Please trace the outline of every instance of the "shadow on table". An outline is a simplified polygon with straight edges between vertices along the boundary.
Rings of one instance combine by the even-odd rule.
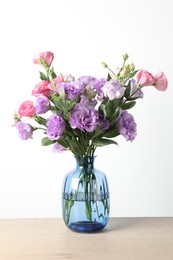
[[[132,218],[124,217],[118,218],[114,217],[116,218],[110,218],[110,219],[107,225],[103,230],[102,232],[108,232],[114,230],[119,230],[123,229],[124,230],[129,228],[133,226],[137,226],[144,222],[144,218],[140,217],[136,218],[138,217],[130,217]]]

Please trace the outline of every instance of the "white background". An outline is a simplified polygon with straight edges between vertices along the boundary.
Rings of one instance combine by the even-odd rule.
[[[139,100],[137,105],[131,111],[138,125],[138,135],[134,142],[126,142],[123,137],[117,137],[119,147],[111,146],[98,149],[97,154],[96,167],[105,172],[108,178],[111,196],[111,216],[173,216],[173,73],[173,53],[172,49],[173,43],[172,23],[173,3],[169,0],[146,1],[134,0],[129,1],[103,0],[72,0],[48,0],[27,1],[19,0],[7,0],[0,3],[0,73],[1,77],[0,84],[1,93],[0,108],[0,218],[51,217],[61,217],[61,190],[64,174],[73,168],[75,164],[73,157],[70,153],[56,154],[52,153],[51,147],[41,147],[40,141],[43,136],[40,132],[35,135],[33,140],[25,141],[19,140],[16,129],[12,127],[13,121],[13,114],[24,100],[32,99],[31,92],[34,87],[39,81],[39,66],[32,63],[32,59],[35,54],[49,50],[55,53],[54,68],[57,73],[70,73],[77,77],[84,75],[91,75],[99,78],[106,76],[107,72],[100,63],[105,60],[113,69],[121,65],[122,56],[126,51],[130,57],[129,61],[135,63],[137,69],[145,69],[154,74],[161,70],[168,76],[169,86],[167,92],[159,92],[152,87],[144,88],[144,100]]]

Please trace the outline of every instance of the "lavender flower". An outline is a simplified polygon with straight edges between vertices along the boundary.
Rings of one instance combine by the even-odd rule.
[[[118,80],[111,80],[107,82],[106,82],[104,86],[103,85],[102,90],[103,92],[105,97],[107,97],[111,100],[117,99],[121,98],[124,94],[124,88]]]
[[[58,83],[57,89],[58,87],[58,92],[60,95],[64,95],[65,93],[65,99],[72,100],[76,99],[78,96],[84,92],[84,84],[82,82],[78,81],[75,81],[71,82],[63,82],[59,84]]]
[[[80,103],[82,105],[86,106],[90,106],[95,107],[97,104],[97,100],[94,98],[89,99],[85,96],[81,96]]]
[[[69,149],[64,147],[58,143],[55,143],[53,146],[52,152],[53,150],[54,153],[58,152],[56,153],[62,153],[60,152],[66,151]]]
[[[137,80],[131,79],[130,83],[131,81],[131,88],[130,95],[137,89],[138,83],[135,81]],[[138,97],[143,98],[143,93],[141,89],[137,91],[132,97]]]
[[[37,100],[36,103],[36,113],[38,114],[42,114],[46,113],[49,109],[50,107],[50,103],[48,98],[44,95],[40,95]]]
[[[106,83],[106,79],[102,78],[103,79],[98,79],[94,77],[90,76],[83,76],[78,79],[78,80],[82,82],[85,86],[85,91],[87,88],[87,91],[90,90],[96,91],[98,95],[99,95],[102,99],[104,95],[103,94],[102,88],[105,83]]]
[[[128,111],[123,110],[120,115],[117,121],[117,123],[116,125],[118,130],[120,134],[126,138],[126,141],[133,141],[135,138],[137,133],[135,132],[137,131],[136,126],[137,126],[132,115],[127,112]]]
[[[18,132],[20,139],[25,140],[26,140],[30,138],[32,138],[33,133],[33,129],[31,125],[27,123],[24,123],[20,121],[19,120],[16,124],[16,126],[18,130]]]
[[[101,78],[101,79],[96,80],[94,84],[94,88],[95,88],[99,96],[100,99],[101,97],[101,100],[104,96],[104,94],[102,88],[106,83],[106,79],[105,78]]]
[[[103,118],[101,119],[100,117],[98,121],[98,126],[103,130],[107,130],[108,129],[110,125],[109,121]]]
[[[91,132],[95,130],[97,126],[98,114],[96,110],[93,107],[86,104],[78,103],[75,107],[71,112],[70,114],[70,118],[69,122],[71,127],[74,128],[78,128],[82,130],[84,130],[88,132]]]
[[[63,119],[59,116],[55,114],[53,114],[47,121],[47,135],[50,140],[55,140],[59,139],[59,138],[63,133],[65,129],[65,123]]]
[[[89,85],[89,86],[93,87],[94,82],[97,80],[95,77],[89,76],[82,76],[79,78],[77,79],[85,85],[85,86]]]

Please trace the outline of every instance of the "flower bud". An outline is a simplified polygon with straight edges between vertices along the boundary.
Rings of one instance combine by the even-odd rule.
[[[131,72],[130,71],[130,65],[129,64],[124,67],[124,68],[127,73]]]
[[[20,122],[20,116],[15,112],[13,116],[13,118],[16,124],[19,120]]]
[[[96,94],[94,90],[88,85],[85,87],[84,96],[87,97],[89,99],[93,97],[95,97]]]
[[[126,52],[123,56],[124,61],[126,61],[129,57],[127,53]]]
[[[120,75],[121,78],[126,78],[128,74],[128,71],[124,68],[125,69],[121,70]]]
[[[102,62],[103,67],[106,68],[109,66],[104,62]]]
[[[134,71],[135,69],[135,67],[133,63],[129,64],[129,67],[130,71]]]

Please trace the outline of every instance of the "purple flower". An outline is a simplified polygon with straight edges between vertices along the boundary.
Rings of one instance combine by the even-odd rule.
[[[70,115],[70,119],[69,122],[71,127],[74,128],[78,128],[82,130],[84,130],[88,132],[91,132],[95,130],[97,126],[98,114],[98,113],[92,106],[85,104],[80,103],[75,106],[75,108],[71,111]]]
[[[135,138],[137,134],[136,132],[137,130],[136,128],[137,126],[132,115],[127,112],[128,111],[123,110],[120,115],[117,121],[116,125],[118,130],[120,134],[126,138],[126,141],[133,141]]]
[[[95,107],[97,104],[97,100],[94,98],[89,99],[85,96],[81,96],[80,103],[82,105],[86,106],[90,106]]]
[[[105,84],[106,83],[106,79],[105,78],[101,78],[101,79],[96,80],[94,84],[94,88],[95,88],[99,96],[102,98],[104,97],[104,94],[102,88]]]
[[[104,94],[104,96],[109,98],[109,100],[119,99],[120,98],[124,95],[124,90],[125,92],[124,88],[118,80],[111,80],[107,82],[106,82],[104,86],[103,85],[102,90]]]
[[[55,114],[53,114],[47,121],[47,135],[50,140],[57,140],[63,133],[65,129],[65,123],[63,119],[59,116]]]
[[[46,113],[49,109],[50,107],[50,103],[48,98],[44,95],[40,95],[37,100],[36,103],[36,113],[38,114],[42,114]]]
[[[89,88],[96,91],[98,95],[102,98],[103,97],[103,93],[102,88],[105,83],[106,83],[106,79],[102,78],[103,79],[98,79],[94,77],[90,76],[83,76],[78,79],[78,80],[82,82],[85,86],[85,89],[89,89]]]
[[[138,85],[136,81],[137,80],[131,79],[130,83],[131,81],[131,88],[130,95],[136,90]],[[143,93],[141,89],[137,91],[132,97],[138,97],[143,98]]]
[[[82,82],[78,81],[74,81],[70,82],[65,82],[59,83],[57,87],[58,89],[58,93],[61,95],[65,94],[65,99],[72,100],[76,99],[78,96],[84,92],[84,84]]]
[[[58,143],[55,143],[53,146],[52,152],[53,150],[54,153],[58,152],[56,153],[62,153],[60,152],[66,151],[69,149],[64,147]]]
[[[93,87],[94,82],[97,80],[95,77],[89,76],[82,76],[79,78],[77,79],[85,85],[85,86],[89,85],[89,86]]]
[[[18,130],[19,137],[23,140],[28,140],[26,139],[32,138],[33,133],[33,129],[30,124],[24,123],[20,121],[19,120],[16,124],[16,126]]]
[[[110,125],[109,121],[103,118],[101,119],[100,117],[98,121],[98,126],[103,130],[107,130],[108,129]]]

